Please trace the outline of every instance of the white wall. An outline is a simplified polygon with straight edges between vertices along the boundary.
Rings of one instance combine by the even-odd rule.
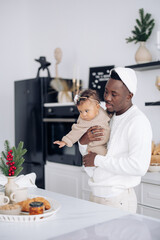
[[[47,60],[52,63],[50,70],[52,76],[55,76],[54,66],[55,62],[53,54],[55,48],[60,47],[63,52],[63,56],[62,61],[59,66],[59,76],[72,79],[74,62],[80,66],[80,77],[83,81],[84,88],[88,86],[89,67],[109,65],[122,66],[135,64],[134,55],[139,46],[132,43],[126,44],[125,38],[130,36],[138,14],[138,10],[143,7],[146,12],[150,12],[155,20],[156,24],[151,37],[147,43],[147,46],[151,52],[154,60],[157,58],[156,39],[156,32],[160,23],[159,13],[160,5],[160,0],[136,0],[132,1],[124,0],[23,0],[0,0],[0,114],[0,153],[3,148],[4,139],[8,139],[13,146],[14,142],[14,80],[26,79],[35,77],[39,64],[33,59],[37,59],[41,56],[46,56]],[[156,76],[160,74],[160,70],[154,70],[150,71],[137,73],[138,79],[138,91],[134,101],[146,114],[151,122],[153,130],[153,138],[156,142],[160,142],[160,129],[159,125],[160,119],[160,106],[156,107],[144,107],[144,101],[156,101],[160,100],[160,92],[156,89],[155,84]]]

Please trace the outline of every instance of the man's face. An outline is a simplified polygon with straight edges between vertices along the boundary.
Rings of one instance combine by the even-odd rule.
[[[122,81],[110,78],[107,83],[105,87],[104,98],[105,103],[106,101],[106,105],[107,111],[108,111],[112,113],[115,112],[117,116],[123,113],[132,105],[131,101],[132,95]]]

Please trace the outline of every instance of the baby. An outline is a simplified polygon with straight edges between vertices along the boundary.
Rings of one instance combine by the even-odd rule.
[[[65,146],[72,147],[73,144],[78,141],[89,128],[94,126],[97,125],[103,128],[104,130],[104,136],[102,136],[100,141],[94,141],[89,143],[87,147],[87,150],[102,155],[106,155],[107,151],[107,143],[109,139],[110,131],[109,123],[110,119],[105,110],[101,107],[100,106],[100,100],[98,95],[96,91],[95,90],[87,89],[89,90],[85,90],[78,95],[76,95],[74,100],[80,114],[78,119],[76,123],[72,125],[72,129],[67,135],[62,138],[62,141],[55,141],[54,144],[58,144],[60,149],[61,148]]]

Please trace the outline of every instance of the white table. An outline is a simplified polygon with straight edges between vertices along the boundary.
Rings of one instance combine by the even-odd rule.
[[[68,196],[55,193],[40,189],[30,189],[30,193],[33,194],[44,196],[54,199],[61,204],[61,208],[59,212],[53,217],[49,218],[45,221],[41,222],[17,223],[13,222],[0,222],[0,239],[5,240],[13,239],[20,240],[24,240],[35,239],[33,240],[57,239],[59,235],[61,239],[67,239],[64,234],[71,234],[75,231],[80,231],[88,227],[92,227],[97,224],[111,221],[116,218],[121,219],[121,217],[130,216],[129,214],[122,211],[118,209],[111,208],[106,206],[94,203],[87,201],[74,198]],[[159,230],[160,228],[160,221],[155,220],[156,224],[159,224]],[[70,237],[68,239],[72,239]]]

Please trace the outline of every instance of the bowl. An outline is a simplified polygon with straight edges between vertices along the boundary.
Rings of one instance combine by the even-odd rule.
[[[0,207],[0,214],[7,215],[19,215],[21,212],[21,206],[17,204],[9,204],[1,206]]]
[[[160,163],[151,163],[148,170],[150,172],[159,172],[160,170]]]

